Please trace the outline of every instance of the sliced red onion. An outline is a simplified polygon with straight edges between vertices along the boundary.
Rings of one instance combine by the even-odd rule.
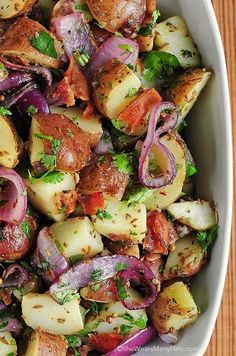
[[[42,76],[49,86],[52,84],[52,75],[49,69],[42,67],[38,65],[32,66],[25,66],[17,64],[12,63],[6,60],[5,58],[1,57],[0,56],[0,61],[5,67],[6,68],[13,71],[17,71],[21,72],[32,73]]]
[[[175,128],[178,120],[178,114],[175,105],[169,102],[161,102],[153,107],[150,117],[147,134],[143,144],[139,161],[139,179],[142,184],[150,188],[159,188],[172,183],[176,176],[177,170],[174,157],[164,145],[160,142],[160,138],[161,134],[168,132],[170,130]],[[153,145],[157,146],[163,153],[166,157],[167,161],[167,170],[159,175],[154,177],[154,176],[150,174],[148,167],[149,163],[149,158],[151,151]],[[156,126],[159,119],[163,111],[166,111],[166,115],[165,120],[163,125],[156,130]],[[172,112],[169,114],[168,112]]]
[[[5,271],[4,272],[2,278],[3,282],[0,284],[0,288],[4,288],[15,287],[19,288],[23,286],[26,283],[30,281],[31,277],[28,271],[22,266],[16,263],[9,265]]]
[[[169,344],[174,345],[178,343],[178,331],[174,332],[176,333],[171,333],[171,332],[164,334],[159,333],[159,336],[165,343]]]
[[[123,63],[132,65],[134,67],[136,66],[137,58],[138,58],[139,48],[138,44],[134,41],[130,39],[114,36],[112,36],[104,42],[97,50],[86,67],[85,72],[86,77],[90,80],[92,80],[94,76],[98,69],[102,67],[110,60],[115,58],[119,60]],[[129,50],[125,50],[126,46]]]
[[[22,329],[22,326],[18,320],[19,319],[17,319],[13,317],[1,317],[1,311],[0,314],[0,323],[1,327],[0,331],[0,335],[1,337],[1,332],[7,332],[5,331],[14,332],[15,335],[18,335]]]
[[[105,129],[103,132],[103,134],[99,142],[95,148],[93,149],[94,153],[98,154],[102,154],[113,151],[114,149],[113,145],[109,131]]]
[[[66,54],[69,60],[73,53],[73,52],[77,50],[79,51],[84,50],[90,57],[94,53],[96,49],[95,42],[92,38],[90,31],[89,26],[85,23],[84,18],[82,13],[73,13],[68,15],[54,18],[52,19],[52,23],[54,26],[58,37],[63,41]]]
[[[0,313],[3,309],[4,311],[7,307],[4,302],[0,302]]]
[[[122,304],[128,309],[132,310],[141,309],[145,308],[152,304],[152,303],[156,298],[157,294],[157,290],[155,286],[151,281],[151,280],[147,279],[145,275],[143,275],[136,270],[130,270],[129,269],[122,271],[120,274],[120,278],[123,278],[124,285],[127,286],[132,280],[135,284],[141,286],[139,285],[145,286],[146,289],[148,289],[148,295],[144,300],[138,301],[131,300],[127,298],[126,297],[123,301],[122,299]]]
[[[29,116],[27,110],[31,105],[35,108],[37,113],[48,113],[50,112],[48,104],[45,98],[41,92],[37,89],[34,89],[30,91],[25,93],[17,102],[17,106],[19,110],[23,117]]]
[[[6,179],[6,184],[0,191],[0,199],[1,203],[0,210],[0,221],[8,223],[17,224],[21,224],[23,221],[26,213],[27,205],[27,200],[26,187],[21,177],[12,169],[6,168],[4,167],[0,167],[0,178]]]
[[[137,350],[138,352],[138,348],[143,346],[147,344],[150,340],[156,336],[157,336],[157,332],[156,331],[152,326],[148,326],[148,327],[136,333],[127,339],[126,339],[118,346],[113,350],[105,354],[104,356],[128,356],[133,355]]]
[[[0,93],[6,92],[5,91],[19,86],[25,83],[32,81],[33,77],[32,74],[21,72],[15,72],[10,74],[9,74],[7,78],[1,81],[0,82]]]
[[[68,262],[61,252],[60,252],[55,243],[50,236],[49,232],[47,227],[44,227],[39,233],[37,240],[37,247],[40,254],[49,265],[49,267],[53,272],[55,278],[54,280],[58,278],[61,274],[68,270],[69,266]]]
[[[118,266],[121,265],[128,269],[132,269],[142,273],[145,280],[152,280],[154,277],[154,275],[150,269],[142,262],[136,258],[131,256],[119,255],[114,255],[110,256],[98,257],[75,264],[65,273],[60,276],[57,282],[53,284],[50,288],[50,293],[55,300],[63,305],[63,302],[59,296],[67,294],[70,295],[76,294],[79,289],[90,284],[95,284],[94,276],[96,276],[96,281],[100,281],[109,278],[113,277],[118,271]]]
[[[18,90],[16,91],[12,94],[7,97],[1,104],[3,106],[7,108],[10,108],[11,106],[16,104],[20,98],[21,98],[27,93],[30,91],[31,91],[37,87],[37,85],[33,82],[31,81]]]

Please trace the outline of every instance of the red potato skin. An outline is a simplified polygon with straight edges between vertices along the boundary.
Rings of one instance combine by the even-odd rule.
[[[105,28],[100,28],[100,27],[94,24],[91,24],[90,27],[94,37],[96,43],[99,48],[110,36],[111,38],[111,33],[104,29]]]
[[[163,212],[161,213],[157,211],[153,211],[148,214],[147,221],[147,232],[143,242],[143,246],[146,251],[153,253],[160,253],[166,255],[169,253],[169,250],[177,238],[177,234],[172,223],[168,221],[167,217]]]
[[[80,196],[78,200],[81,204],[85,215],[92,215],[96,214],[97,210],[100,209],[104,209],[105,205],[103,194],[101,192],[98,192],[87,195],[84,195]]]
[[[121,200],[128,182],[129,176],[125,173],[119,172],[115,166],[113,162],[111,154],[105,154],[100,157],[104,158],[102,160],[96,159],[88,166],[83,170],[81,171],[79,184],[78,185],[78,191],[89,194],[89,193],[100,192],[106,193],[115,198]]]
[[[99,23],[102,27],[109,31],[113,33],[119,31],[123,33],[127,37],[131,36],[134,32],[142,23],[145,15],[146,9],[146,0],[88,0],[87,3],[93,16]]]
[[[99,302],[107,303],[119,300],[117,292],[117,287],[115,281],[111,278],[109,278],[99,283],[99,288],[95,291],[94,291],[90,288],[91,286],[88,287],[89,291],[86,296],[86,300],[90,299]]]
[[[121,336],[117,334],[105,333],[94,335],[96,334],[90,334],[89,337],[89,343],[93,348],[94,349],[103,353],[106,353],[113,350],[114,349],[122,342],[122,338]]]
[[[33,117],[38,121],[41,134],[51,136],[55,139],[59,139],[61,142],[57,155],[57,159],[56,168],[61,171],[73,173],[79,171],[87,165],[89,160],[90,154],[90,149],[86,135],[83,132],[76,124],[64,115],[54,114],[38,114]],[[50,141],[46,140],[43,140],[44,146],[44,152],[47,154],[52,154]]]
[[[23,231],[21,226],[8,224],[0,230],[0,261],[13,261],[18,260],[25,256],[29,251],[33,243],[37,230],[38,226],[36,218],[32,215],[26,214],[25,219],[29,228],[29,238]]]

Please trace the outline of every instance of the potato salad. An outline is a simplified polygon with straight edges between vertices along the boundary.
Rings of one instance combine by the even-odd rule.
[[[192,142],[187,127],[189,113],[212,75],[211,69],[204,67],[189,24],[181,16],[163,17],[155,0],[21,0],[0,0],[0,287],[0,356],[81,356],[92,355],[125,356],[133,354],[152,339],[160,339],[167,344],[177,344],[184,329],[201,317],[201,312],[190,289],[195,276],[209,260],[211,248],[217,236],[218,218],[215,204],[196,194],[195,185],[200,168],[185,142]]]

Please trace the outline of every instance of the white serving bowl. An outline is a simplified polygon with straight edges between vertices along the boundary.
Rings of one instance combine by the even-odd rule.
[[[220,227],[218,237],[213,249],[210,261],[194,279],[192,290],[195,299],[202,313],[198,321],[193,325],[183,331],[179,343],[175,346],[169,346],[159,340],[154,340],[137,353],[138,356],[157,355],[173,355],[177,356],[184,355],[198,356],[203,355],[209,343],[219,309],[223,291],[228,261],[230,242],[233,188],[233,169],[231,119],[229,93],[224,52],[219,30],[213,8],[210,0],[158,0],[158,6],[164,18],[175,15],[182,15],[186,20],[193,38],[201,53],[204,66],[211,68],[215,73],[188,116],[187,120],[188,124],[187,130],[188,144],[198,167],[198,173],[196,179],[197,193],[200,197],[215,201],[218,209]]]

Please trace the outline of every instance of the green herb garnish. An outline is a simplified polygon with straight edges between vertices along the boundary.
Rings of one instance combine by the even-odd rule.
[[[30,105],[26,110],[27,113],[31,115],[37,114],[38,110],[39,109],[34,106],[34,105]]]
[[[99,281],[101,276],[102,276],[103,272],[102,270],[97,270],[93,272],[91,276],[91,278],[94,282],[98,282]]]
[[[209,246],[213,244],[217,237],[217,234],[219,226],[216,224],[215,226],[210,229],[206,231],[199,231],[197,234],[197,240],[203,251],[206,251],[209,247]]]
[[[112,215],[107,212],[106,211],[102,209],[98,209],[96,213],[96,215],[99,219],[103,220],[104,219],[112,219]]]
[[[116,283],[117,283],[117,288],[118,292],[119,300],[123,300],[127,298],[128,296],[124,283],[124,279],[122,277],[118,279]]]
[[[120,334],[123,336],[127,336],[129,333],[130,329],[134,328],[133,327],[132,325],[128,325],[122,324],[119,329],[120,330]]]
[[[6,108],[2,106],[0,106],[0,115],[8,115],[8,116],[12,115],[11,111],[10,111]]]
[[[41,32],[36,32],[34,36],[30,39],[30,42],[31,46],[38,50],[39,52],[49,56],[49,57],[56,58],[54,59],[58,58],[58,55],[55,48],[54,42],[54,38],[51,37],[48,33],[44,31],[39,31]]]
[[[137,92],[138,94],[138,89],[134,88],[130,88],[128,92],[127,98],[128,96],[128,98],[132,98],[132,97],[136,96]]]
[[[127,264],[123,262],[118,262],[115,267],[116,271],[122,271],[126,269],[127,268]]]
[[[135,48],[131,45],[126,44],[122,44],[118,46],[118,47],[126,52],[133,53],[134,49]]]
[[[186,176],[189,177],[190,177],[196,174],[197,172],[197,168],[193,165],[191,161],[186,161]]]
[[[73,264],[78,262],[82,260],[84,258],[84,254],[79,254],[71,256],[70,255],[70,259],[69,257],[71,263]]]
[[[143,60],[144,68],[143,75],[146,80],[150,82],[152,82],[156,79],[161,78],[167,78],[171,76],[176,68],[180,66],[179,62],[176,56],[173,55],[166,52],[160,51],[152,51],[145,56]]]
[[[130,163],[128,155],[124,153],[120,153],[122,154],[114,154],[113,157],[113,162],[117,169],[122,173],[131,174],[133,171],[131,163]]]

